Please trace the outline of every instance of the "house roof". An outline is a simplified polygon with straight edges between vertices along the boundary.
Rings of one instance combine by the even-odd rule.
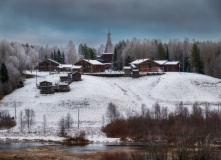
[[[60,68],[72,68],[73,65],[71,64],[61,64],[57,67]]]
[[[149,58],[147,59],[138,59],[130,63],[133,64],[139,64],[148,60],[149,60]]]
[[[123,69],[131,69],[131,66],[124,66]]]
[[[55,63],[59,64],[61,64],[53,60],[48,58],[47,60],[48,60]]]
[[[41,83],[46,82],[51,83],[53,82],[45,81],[41,81],[43,82],[39,82]]]
[[[73,69],[79,69],[83,67],[81,66],[77,66],[73,65],[72,68]]]
[[[57,85],[61,86],[59,85],[68,86],[68,83],[62,82],[61,82]]]
[[[164,65],[167,61],[168,60],[155,60],[153,61],[160,65]]]
[[[179,61],[173,61],[169,62],[166,62],[165,65],[175,65],[179,64]]]
[[[96,65],[104,65],[104,64],[96,60],[84,59],[83,60],[91,64]]]
[[[68,77],[68,74],[61,74],[58,76],[63,77]]]
[[[137,66],[131,63],[132,68],[137,68]]]
[[[139,72],[139,69],[134,69],[131,71],[135,72]]]

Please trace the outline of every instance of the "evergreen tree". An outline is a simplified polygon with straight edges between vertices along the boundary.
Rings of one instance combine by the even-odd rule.
[[[200,51],[198,47],[197,43],[194,43],[192,47],[191,54],[191,63],[194,68],[195,68],[197,73],[202,73],[203,71],[203,65],[200,59]]]
[[[57,62],[62,63],[62,58],[60,50],[58,48],[57,57]]]
[[[51,59],[54,60],[54,56],[52,51],[51,54]]]
[[[58,61],[56,52],[55,51],[54,49],[54,54],[53,58],[55,59],[52,60]]]
[[[117,48],[115,46],[114,50],[113,61],[112,59],[113,64],[113,68],[114,70],[117,69]]]
[[[3,62],[1,67],[0,74],[2,83],[6,83],[9,79],[9,77],[7,69],[5,63]]]
[[[160,42],[158,45],[158,56],[160,57],[157,57],[161,60],[165,60],[166,58],[166,53],[164,49],[163,44]]]
[[[131,59],[129,55],[126,59],[125,64],[127,66],[129,66],[129,63],[131,63]]]
[[[169,50],[167,45],[166,56],[166,60],[170,61],[169,60]]]
[[[95,60],[96,60],[96,51],[93,47],[93,49],[89,48],[90,54],[90,59]]]
[[[18,83],[17,87],[20,88],[24,87],[24,84],[22,80],[20,79]]]
[[[65,56],[63,51],[62,54],[62,64],[65,64]]]

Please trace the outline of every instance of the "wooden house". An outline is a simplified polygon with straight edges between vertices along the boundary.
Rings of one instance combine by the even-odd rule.
[[[73,65],[72,68],[72,70],[70,71],[75,72],[79,72],[81,74],[85,73],[83,71],[83,67],[81,66],[77,66]]]
[[[123,69],[125,76],[131,76],[132,68],[131,66],[124,66]]]
[[[69,75],[67,74],[61,74],[59,75],[60,77],[60,82],[68,82],[69,80]]]
[[[81,79],[81,74],[79,72],[76,72],[72,73],[72,74],[74,81],[80,81]]]
[[[131,65],[133,69],[139,69],[139,72],[150,72],[156,65],[152,60],[148,59],[138,59],[134,61],[129,64]]]
[[[51,59],[47,59],[39,63],[39,71],[55,71],[60,64],[60,63],[57,62]]]
[[[58,72],[70,72],[72,70],[72,66],[74,65],[70,64],[60,64],[57,68]]]
[[[53,94],[54,92],[54,87],[52,86],[52,82],[44,81],[42,83],[41,81],[39,86],[40,90],[40,93],[43,94]]]
[[[132,72],[132,78],[139,78],[139,69],[133,69]]]
[[[68,83],[66,83],[62,82],[58,84],[58,88],[59,92],[66,92],[70,91],[70,88]]]
[[[181,65],[179,61],[169,61],[165,63],[164,66],[164,71],[167,72],[179,72],[180,70],[180,65]]]
[[[103,64],[100,62],[96,60],[95,60],[84,59],[80,61],[75,64],[75,66],[82,66],[83,68],[83,72],[86,73],[102,72],[103,72],[105,71],[104,64]]]

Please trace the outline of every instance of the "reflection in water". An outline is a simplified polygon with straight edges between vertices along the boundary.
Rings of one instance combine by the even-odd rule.
[[[60,145],[55,143],[43,142],[29,142],[19,141],[17,142],[0,142],[0,151],[21,151],[17,149],[20,149],[29,147],[48,146],[53,145],[61,151],[71,153],[93,153],[99,151],[104,151],[118,149],[136,149],[140,148],[145,144],[143,143],[114,143],[90,144],[82,146],[72,146]]]

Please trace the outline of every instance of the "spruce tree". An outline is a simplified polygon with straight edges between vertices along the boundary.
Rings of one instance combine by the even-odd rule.
[[[158,46],[158,51],[159,59],[161,60],[165,60],[166,58],[166,52],[165,51],[162,43],[159,43]]]
[[[169,60],[169,52],[168,47],[167,45],[166,56],[166,60],[170,61]]]
[[[65,64],[65,56],[63,51],[62,56],[62,64]]]
[[[57,62],[62,63],[62,59],[60,50],[58,48],[57,57]]]
[[[192,47],[191,54],[191,62],[192,66],[196,69],[196,72],[201,73],[203,72],[203,65],[200,59],[200,51],[198,47],[197,43],[194,43]]]
[[[1,78],[2,83],[6,83],[9,79],[9,77],[8,72],[5,64],[3,61],[0,72]]]

